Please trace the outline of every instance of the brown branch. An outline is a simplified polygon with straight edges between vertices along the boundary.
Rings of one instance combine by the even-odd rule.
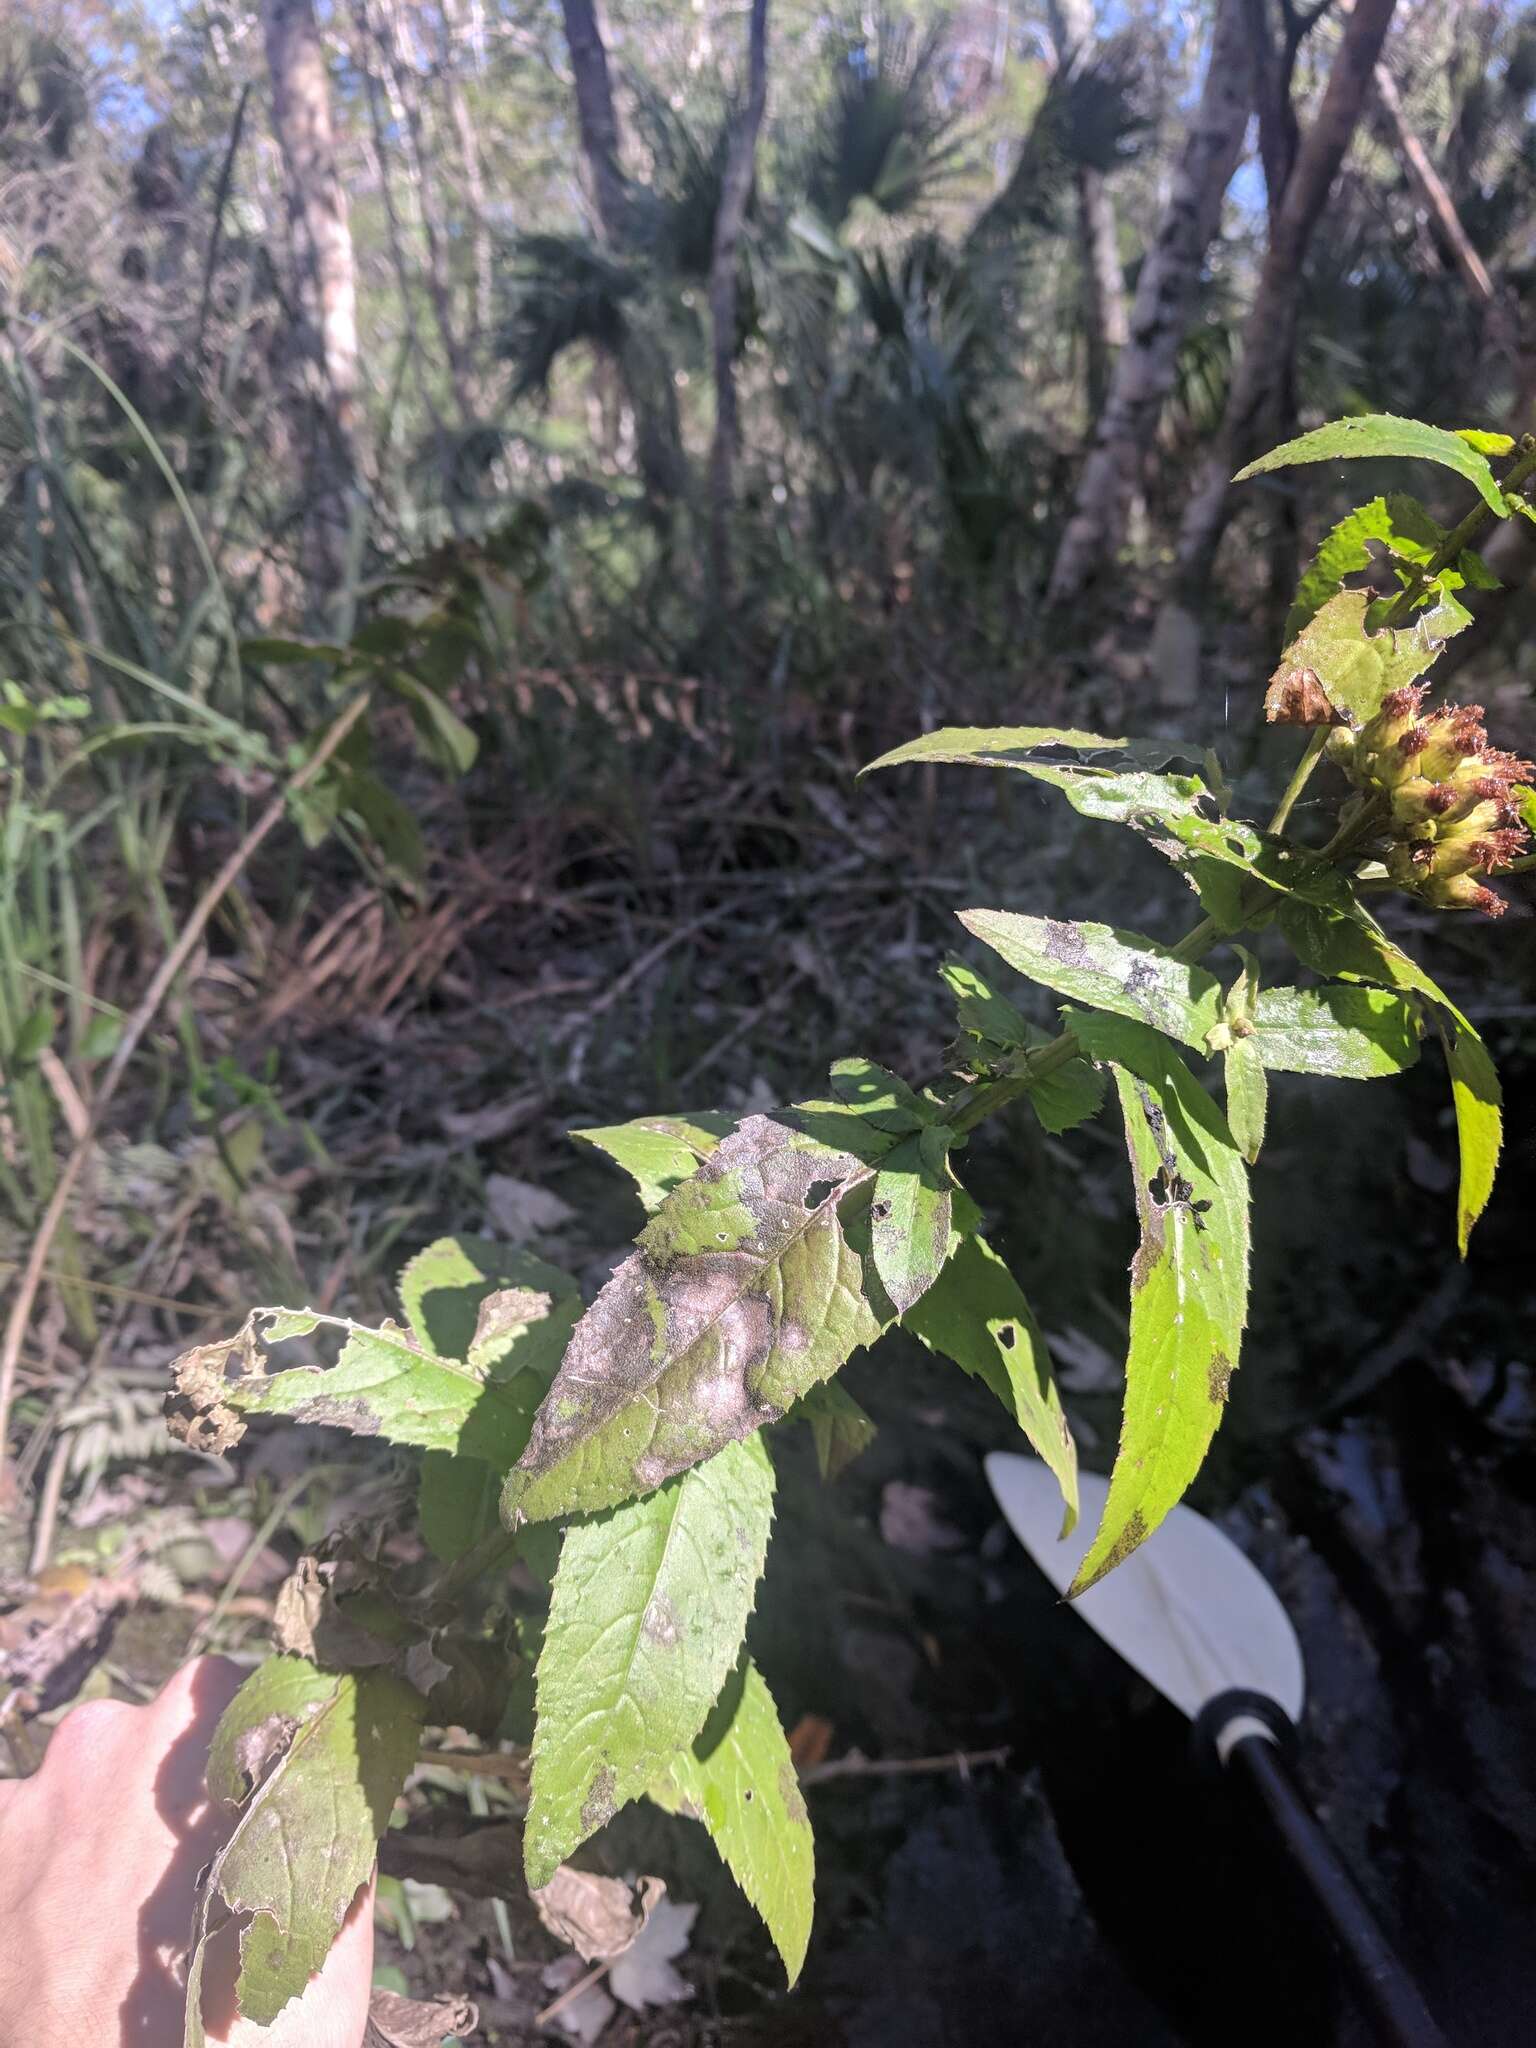
[[[1495,290],[1487,268],[1467,235],[1449,192],[1420,141],[1408,125],[1397,86],[1385,62],[1377,62],[1374,75],[1375,89],[1407,180],[1420,204],[1427,211],[1460,276],[1477,305],[1486,308],[1495,302]]]

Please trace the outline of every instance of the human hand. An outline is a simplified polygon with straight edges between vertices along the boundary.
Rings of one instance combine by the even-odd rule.
[[[201,1658],[184,1667],[147,1706],[92,1701],[75,1709],[58,1725],[40,1770],[30,1779],[0,1784],[0,2042],[7,2048],[49,2048],[60,2040],[80,2040],[106,2048],[179,2048],[183,2031],[185,1973],[198,1875],[230,1834],[234,1815],[210,1803],[204,1780],[211,1734],[246,1674],[224,1659]],[[233,1995],[238,1962],[233,1924],[210,1942],[205,1963],[203,2006],[208,2042],[224,2048],[360,2048],[366,2025],[373,1956],[373,1887],[361,1889],[320,1972],[265,2032],[238,2018]]]

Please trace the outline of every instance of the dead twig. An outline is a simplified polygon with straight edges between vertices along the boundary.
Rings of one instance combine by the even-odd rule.
[[[534,2024],[537,2028],[545,2026],[586,1991],[596,1984],[607,1974],[612,1962],[611,1958],[600,1962],[564,1989],[554,2000],[535,2015]]]
[[[975,1768],[1003,1766],[1011,1753],[1007,1745],[991,1749],[911,1759],[869,1759],[856,1749],[842,1757],[809,1767],[799,1775],[801,1786],[809,1786],[844,1777],[883,1777],[952,1772],[966,1779]]]
[[[247,832],[209,883],[124,1028],[95,1093],[86,1125],[67,1156],[33,1242],[10,1311],[0,1352],[0,1476],[4,1473],[9,1416],[22,1344],[55,1237],[63,1221],[72,1193],[112,1099],[144,1034],[198,944],[219,903],[264,841],[283,819],[289,799],[313,781],[362,716],[368,701],[366,692],[353,700],[333,723],[313,753]]]

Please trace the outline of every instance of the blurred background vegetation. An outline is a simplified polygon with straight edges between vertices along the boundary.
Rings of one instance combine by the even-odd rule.
[[[317,1465],[268,1441],[239,1464],[173,1451],[159,1418],[168,1356],[267,1300],[387,1314],[394,1268],[441,1229],[482,1229],[571,1258],[595,1283],[639,1219],[567,1129],[653,1110],[763,1107],[815,1090],[828,1057],[857,1050],[920,1079],[949,1029],[935,965],[978,900],[1178,934],[1188,898],[1148,852],[985,777],[852,783],[860,762],[926,725],[1052,719],[1214,741],[1245,808],[1271,801],[1290,759],[1258,717],[1298,567],[1334,518],[1376,489],[1418,488],[1438,514],[1461,515],[1445,473],[1309,468],[1226,493],[1231,471],[1299,426],[1369,408],[1519,432],[1536,425],[1536,11],[1482,0],[955,1],[888,12],[797,0],[300,0],[26,0],[0,20],[0,1132],[2,1571],[30,1641],[36,1605],[109,1582],[135,1603],[89,1684],[150,1685],[189,1642],[254,1643],[294,1549],[393,1497],[389,1458],[339,1438]],[[1418,1754],[1454,1752],[1471,1819],[1441,1786],[1412,1815],[1468,1900],[1536,1854],[1515,1645],[1532,1612],[1530,1263],[1519,1251],[1536,1018],[1527,904],[1497,926],[1437,919],[1435,971],[1485,1025],[1512,1095],[1513,1156],[1470,1270],[1456,1269],[1439,1089],[1374,1090],[1342,1146],[1327,1083],[1291,1086],[1259,1175],[1254,1345],[1206,1486],[1294,1568],[1322,1639],[1375,1644],[1330,1666],[1340,1746],[1367,1750],[1360,1844]],[[1016,1741],[1014,1651],[977,1665],[997,1578],[974,1468],[991,1419],[882,1353],[852,1375],[883,1436],[831,1503],[801,1474],[802,1543],[764,1597],[791,1718],[875,1750]],[[1089,1461],[1112,1449],[1131,1224],[1117,1135],[1098,1125],[1065,1144],[1018,1126],[977,1139],[972,1175],[1038,1298]],[[1533,751],[1527,548],[1506,535],[1472,627],[1445,663],[1509,747]],[[867,1953],[870,1926],[913,1927],[860,1862],[867,1804],[830,1825],[833,1944],[870,2015],[895,1994]],[[716,2019],[762,2005],[752,1930],[730,1927],[703,1975]],[[881,1790],[885,1853],[946,1822],[918,1779]],[[1472,1665],[1509,1711],[1458,1717],[1448,1675]],[[506,1911],[476,1927],[515,2005]],[[1057,1846],[1035,1872],[1080,1942]],[[1044,2039],[1161,2039],[1132,2000],[1121,2030]],[[1425,1903],[1424,1939],[1454,1953],[1443,1901]],[[1005,2005],[1011,1935],[983,1959]]]

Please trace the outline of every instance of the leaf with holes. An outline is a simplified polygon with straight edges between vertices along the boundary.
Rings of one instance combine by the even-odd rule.
[[[1287,647],[1329,599],[1342,590],[1346,576],[1359,573],[1372,566],[1372,543],[1397,560],[1422,569],[1445,538],[1445,532],[1415,499],[1403,493],[1378,497],[1348,514],[1327,534],[1302,577],[1284,627],[1283,642]]]
[[[1125,1123],[1141,1239],[1132,1265],[1130,1334],[1122,1431],[1100,1527],[1069,1592],[1080,1593],[1129,1555],[1154,1530],[1193,1481],[1221,1418],[1246,1319],[1249,1235],[1247,1173],[1222,1113],[1167,1039],[1145,1025],[1103,1014],[1072,1011],[1066,1022],[1093,1056],[1111,1063]]]
[[[206,1425],[221,1429],[224,1447],[238,1441],[249,1415],[280,1415],[302,1423],[330,1426],[424,1450],[448,1451],[483,1460],[503,1473],[510,1468],[527,1441],[545,1384],[541,1374],[508,1371],[509,1360],[490,1372],[425,1351],[410,1333],[392,1324],[370,1329],[340,1317],[260,1308],[233,1339],[187,1352],[176,1364],[177,1400],[192,1412],[172,1423],[192,1442]],[[334,1366],[268,1371],[266,1347],[316,1328],[342,1331],[346,1337]],[[547,1295],[524,1295],[513,1303],[517,1332],[553,1315],[569,1331],[579,1304],[570,1298],[557,1310]],[[224,1365],[237,1352],[247,1368],[241,1378],[225,1378]],[[500,1336],[486,1340],[492,1350],[503,1340]]]
[[[876,1337],[894,1315],[869,1254],[852,1243],[843,1210],[852,1195],[863,1199],[892,1137],[853,1113],[804,1108],[747,1118],[657,1210],[636,1243],[579,1323],[502,1502],[508,1524],[608,1506],[652,1487],[784,1414],[794,1401]]]
[[[340,1674],[321,1671],[302,1657],[269,1658],[243,1685],[219,1722],[209,1752],[207,1784],[214,1803],[239,1810],[232,1833],[209,1867],[199,1900],[185,2033],[186,2048],[201,2048],[204,2038],[200,2001],[203,1947],[219,1916],[250,1916],[240,1935],[238,2011],[260,2026],[269,2026],[323,1964],[353,1898],[372,1872],[377,1843],[418,1753],[424,1705],[415,1690],[382,1670]]]
[[[766,1550],[772,1516],[773,1472],[760,1438],[735,1443],[653,1493],[566,1531],[538,1665],[525,1859],[530,1886],[546,1884],[557,1866],[626,1803],[640,1795],[702,1728],[740,1649]]]
[[[1057,1478],[1064,1502],[1063,1536],[1075,1525],[1078,1515],[1077,1454],[1052,1375],[1046,1341],[1016,1280],[1003,1260],[978,1235],[965,1237],[935,1283],[902,1321],[929,1349],[939,1352],[988,1386]]]
[[[1470,482],[1493,512],[1506,517],[1508,508],[1485,455],[1460,435],[1418,421],[1387,414],[1372,414],[1336,420],[1279,446],[1247,465],[1232,478],[1235,483],[1291,466],[1343,459],[1407,458],[1434,462],[1453,470]]]
[[[1200,1050],[1221,1012],[1221,989],[1216,977],[1201,967],[1179,961],[1149,939],[1104,925],[1038,918],[1003,911],[969,910],[957,913],[962,924],[1018,972],[1074,1000],[1142,1021]]]
[[[1471,617],[1463,610],[1459,621],[1442,608],[1423,614],[1408,627],[1370,632],[1365,621],[1371,595],[1362,591],[1343,591],[1325,603],[1286,649],[1266,695],[1266,716],[1284,723],[1321,724],[1342,721],[1357,729],[1376,715],[1386,694],[1411,684],[1435,662],[1446,639]]]
[[[791,1987],[799,1977],[808,1944],[814,1904],[814,1840],[794,1764],[770,1691],[751,1659],[743,1654],[698,1738],[674,1757],[664,1777],[651,1786],[649,1797],[668,1811],[686,1815],[703,1825],[744,1895],[759,1913],[783,1961]]]

